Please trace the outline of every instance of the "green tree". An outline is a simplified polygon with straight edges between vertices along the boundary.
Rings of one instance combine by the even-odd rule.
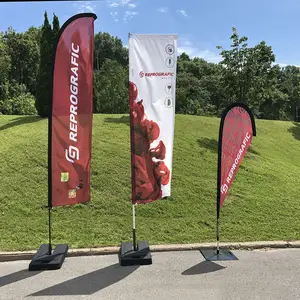
[[[4,100],[7,96],[8,85],[9,77],[11,66],[11,61],[10,56],[8,52],[7,46],[4,42],[3,39],[3,35],[4,34],[0,33],[0,71],[1,69],[0,76],[0,100]]]
[[[280,87],[281,92],[287,96],[287,112],[292,120],[299,122],[300,120],[300,110],[299,112],[300,104],[300,71],[298,67],[292,66],[287,66],[283,68],[278,67],[278,72],[277,70],[279,85],[280,83]]]
[[[221,83],[221,75],[219,70],[218,65],[213,65],[215,71],[216,72],[202,77],[199,83],[202,88],[206,90],[209,94],[210,96],[206,104],[209,109],[209,114],[212,115],[212,114],[220,116],[222,112],[226,105],[226,101],[224,101],[225,97],[225,91]]]
[[[128,76],[125,68],[120,64],[116,61],[107,58],[104,62],[100,71],[95,70],[94,75],[94,113],[109,113],[113,114],[120,113],[126,113],[129,111],[128,104]]]
[[[24,35],[30,37],[30,39],[35,40],[38,46],[40,44],[41,34],[41,27],[39,28],[32,26],[25,32],[24,31]]]
[[[45,12],[44,17],[44,23],[41,30],[40,53],[40,63],[37,84],[36,102],[35,105],[39,115],[42,117],[47,117],[49,114],[49,109],[52,99],[51,100],[52,90],[52,78],[53,56],[53,35],[52,31],[51,26],[48,19],[47,12]]]
[[[222,66],[210,63],[198,57],[191,59],[185,52],[178,57],[177,70],[178,75],[177,86],[177,99],[176,103],[177,111],[181,113],[208,115],[214,115],[219,112],[224,96],[224,90],[220,83]]]
[[[275,62],[275,56],[270,46],[267,46],[264,40],[254,47],[248,47],[247,42],[248,38],[244,36],[240,38],[235,28],[233,28],[233,33],[231,37],[232,43],[230,50],[226,50],[219,46],[216,48],[221,49],[221,55],[224,59],[220,62],[223,67],[222,72],[222,84],[224,85],[227,98],[226,104],[236,101],[246,102],[250,106],[258,109],[264,100],[263,96],[266,89],[269,89],[273,83],[274,75],[272,64]]]
[[[192,58],[185,52],[178,56],[177,68],[176,113],[203,115],[219,115],[228,104],[234,101],[246,102],[258,117],[268,119],[275,119],[300,121],[300,73],[299,68],[292,66],[281,68],[274,64],[275,58],[272,48],[263,41],[252,47],[247,44],[248,38],[239,36],[234,27],[231,39],[232,43],[229,49],[218,48],[222,57],[221,63],[217,64],[210,63],[198,57]],[[36,96],[35,105],[40,115],[44,117],[48,117],[52,91],[52,75],[54,47],[57,43],[60,26],[58,17],[53,14],[52,28],[45,11],[44,25],[40,28],[30,27],[25,33],[18,33],[10,27],[6,32],[0,33],[0,112],[5,113],[31,114],[36,112],[32,107],[33,96]],[[128,113],[128,49],[123,46],[121,39],[112,36],[105,32],[100,32],[95,35],[94,76],[94,113]]]
[[[58,17],[54,14],[53,15],[52,29],[53,39],[53,46],[55,46],[57,44],[59,32],[60,30],[60,26]]]
[[[29,47],[29,53],[28,58],[26,64],[26,68],[24,73],[26,77],[25,82],[26,86],[28,90],[31,94],[36,95],[36,90],[38,73],[39,69],[40,61],[40,36],[41,32],[39,28],[34,27],[30,27],[24,34],[24,39],[29,42],[27,42]]]
[[[201,81],[194,76],[190,73],[181,72],[177,78],[176,101],[176,111],[177,113],[197,115],[213,114],[214,108],[210,104],[210,94],[206,89],[201,86]]]
[[[100,70],[106,59],[114,60],[123,66],[128,66],[128,50],[123,46],[122,41],[117,37],[113,37],[108,33],[102,32],[98,32],[100,33],[95,34],[94,43],[94,49],[95,53],[94,58],[94,69]]]
[[[25,84],[30,92],[34,93],[36,85],[36,79],[39,62],[39,51],[37,42],[35,37],[29,32],[22,33],[18,33],[10,27],[4,34],[3,39],[7,47],[11,62],[9,80],[14,81],[18,84]]]

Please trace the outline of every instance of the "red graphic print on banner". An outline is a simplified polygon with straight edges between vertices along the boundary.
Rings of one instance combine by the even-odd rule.
[[[162,140],[155,148],[150,148],[150,145],[159,138],[160,132],[159,126],[156,122],[146,119],[143,101],[135,102],[138,95],[138,90],[136,86],[132,81],[129,84],[130,109],[131,119],[131,144],[132,166],[132,199],[133,203],[144,203],[159,199],[162,197],[161,185],[165,185],[169,183],[170,177],[170,171],[163,161],[165,158],[166,152],[166,148]]]

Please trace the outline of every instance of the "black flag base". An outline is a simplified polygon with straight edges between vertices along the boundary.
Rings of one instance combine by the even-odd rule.
[[[52,254],[49,254],[49,244],[42,244],[36,254],[32,259],[31,263],[29,265],[29,271],[51,270],[60,269],[64,261],[68,251],[68,246],[67,244],[63,244],[57,245],[55,249],[52,252]]]
[[[121,243],[119,258],[120,264],[122,266],[143,265],[148,265],[152,264],[152,258],[151,253],[148,242],[146,241],[139,241],[137,246],[137,250],[135,251],[132,243],[130,242],[125,242]]]
[[[234,260],[238,260],[238,259],[230,250],[226,249],[219,249],[219,253],[217,253],[217,249],[201,249],[200,251],[205,259],[208,261],[217,261]]]

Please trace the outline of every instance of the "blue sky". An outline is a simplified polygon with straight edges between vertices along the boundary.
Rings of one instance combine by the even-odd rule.
[[[177,33],[179,37],[179,52],[185,51],[192,56],[198,56],[215,63],[220,60],[216,46],[230,47],[229,38],[233,26],[237,28],[240,35],[245,35],[249,37],[249,46],[264,40],[271,45],[276,56],[276,62],[280,64],[291,64],[300,65],[300,36],[299,32],[300,24],[300,0],[170,0],[101,0],[99,1],[50,2],[10,3],[0,3],[0,30],[4,30],[11,26],[18,31],[24,31],[30,26],[40,26],[43,22],[43,14],[46,9],[52,20],[52,12],[59,16],[61,25],[71,16],[80,12],[93,12],[97,14],[98,18],[95,23],[95,32],[104,31],[121,38],[126,46],[128,39],[128,32],[135,33]]]

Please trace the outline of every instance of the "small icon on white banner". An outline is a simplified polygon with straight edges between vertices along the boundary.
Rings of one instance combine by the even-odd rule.
[[[168,57],[165,62],[166,66],[170,68],[174,66],[174,60],[170,57]]]
[[[170,56],[171,55],[174,53],[175,49],[173,45],[169,44],[168,44],[165,49],[166,50],[166,54],[167,52]]]
[[[172,92],[172,84],[170,83],[168,84],[167,84],[165,88],[165,92],[168,94],[171,94]]]
[[[165,101],[165,105],[168,109],[169,108],[172,106],[172,98],[166,98]]]

